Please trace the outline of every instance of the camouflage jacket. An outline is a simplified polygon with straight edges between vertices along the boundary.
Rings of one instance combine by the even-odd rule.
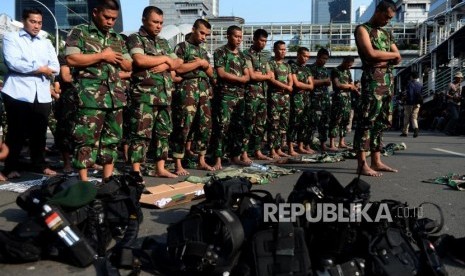
[[[195,45],[185,41],[180,43],[175,47],[174,52],[178,58],[183,59],[184,63],[188,63],[193,61],[197,57],[206,60],[210,63],[210,58],[209,58],[207,50],[199,45]],[[194,70],[180,75],[184,79],[204,78],[208,80],[209,78],[205,71],[199,68]]]
[[[344,84],[348,84],[353,82],[351,73],[349,69],[345,70],[339,65],[331,71],[331,78],[332,82],[336,77],[339,81],[339,83]],[[350,92],[350,90],[342,90],[338,89],[335,85],[333,85],[333,89],[335,93],[346,92]]]
[[[132,81],[132,89],[131,100],[133,100],[153,105],[170,105],[174,88],[173,79],[169,70],[159,73],[150,72],[150,68],[140,68],[136,66],[133,66]],[[138,54],[142,54],[150,56],[160,56],[165,55],[173,58],[177,58],[169,45],[167,40],[159,37],[150,37],[143,27],[141,27],[138,32],[130,35],[127,40],[128,49],[131,55]]]
[[[214,51],[214,65],[216,69],[222,67],[226,72],[240,77],[244,75],[244,70],[247,68],[246,61],[244,54],[240,51],[236,54],[229,50],[225,44]],[[220,89],[224,93],[235,93],[243,91],[243,85],[235,83],[231,83],[227,81],[223,80],[218,76],[218,80],[217,84]]]
[[[371,23],[367,22],[357,26],[355,33],[358,28],[362,27],[366,29],[369,35],[370,39],[373,49],[387,52],[391,50],[391,44],[395,43],[394,38],[392,32],[388,32],[387,30],[373,26]],[[367,58],[363,56],[363,55],[359,50],[359,55],[362,61],[363,68],[368,68],[373,65]]]
[[[269,63],[270,54],[264,51],[256,52],[251,46],[248,50],[244,50],[244,54],[246,58],[247,67],[251,70],[258,71],[265,75],[270,69]],[[247,85],[249,91],[259,92],[266,91],[267,87],[267,81],[256,82],[258,81],[250,81]]]
[[[329,76],[327,68],[323,66],[319,66],[315,63],[308,66],[308,67],[314,79],[318,80],[327,79]],[[314,89],[314,94],[328,93],[328,86],[315,86]]]
[[[297,63],[293,63],[291,66],[292,74],[295,74],[298,81],[303,83],[305,84],[309,84],[309,77],[312,76],[311,72],[308,67],[307,67],[304,65],[298,65]],[[305,91],[296,88],[294,91],[297,93],[302,93]]]
[[[124,106],[126,103],[125,88],[119,76],[119,66],[105,62],[100,62],[89,66],[74,68],[73,73],[74,84],[78,96],[79,106],[90,108],[116,108]],[[66,56],[74,54],[92,54],[102,52],[105,48],[110,47],[116,52],[122,53],[124,58],[129,59],[128,51],[123,38],[112,29],[105,35],[92,23],[79,25],[72,29],[67,38],[66,43]]]
[[[289,64],[284,62],[278,63],[273,59],[269,63],[271,71],[274,73],[275,79],[282,83],[287,84],[288,82],[288,76],[291,72],[292,74],[291,68]],[[270,87],[270,91],[280,91],[283,89],[271,85]]]

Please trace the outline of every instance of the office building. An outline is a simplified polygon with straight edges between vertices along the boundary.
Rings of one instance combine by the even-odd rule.
[[[195,20],[200,18],[215,17],[219,16],[219,0],[194,0],[190,1],[168,0],[150,0],[150,4],[159,8],[163,11],[164,15],[164,25],[171,25],[192,24]]]
[[[40,2],[44,4],[55,16],[57,21],[59,30],[66,33],[75,26],[84,23],[90,22],[92,17],[92,12],[98,2],[94,0],[69,0],[65,1],[55,0],[41,0]],[[16,20],[21,20],[23,8],[36,8],[42,11],[43,15],[43,25],[42,29],[50,33],[55,33],[55,23],[53,18],[45,7],[34,1],[28,0],[16,0],[15,7],[15,14]],[[123,29],[123,24],[122,15],[123,9],[120,7],[119,17],[114,27],[116,32],[121,32]],[[61,35],[67,35],[62,33],[61,33]]]

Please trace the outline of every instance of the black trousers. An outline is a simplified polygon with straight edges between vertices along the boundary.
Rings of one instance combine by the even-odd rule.
[[[7,126],[6,143],[9,148],[9,154],[5,161],[5,165],[3,174],[6,175],[13,171],[20,171],[19,159],[22,148],[27,137],[29,140],[29,146],[32,165],[33,170],[42,173],[47,166],[45,159],[46,134],[48,123],[48,119],[51,109],[51,103],[39,103],[36,96],[34,103],[30,103],[17,100],[2,92],[2,95],[5,107],[7,120]]]

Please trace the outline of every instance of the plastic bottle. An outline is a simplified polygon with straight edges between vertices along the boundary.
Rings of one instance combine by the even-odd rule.
[[[263,171],[268,171],[268,167],[264,165],[262,165],[258,163],[253,162],[253,163],[250,164],[250,168],[251,167],[258,170]]]

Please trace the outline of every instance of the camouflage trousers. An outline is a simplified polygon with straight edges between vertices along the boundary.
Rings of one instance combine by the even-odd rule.
[[[211,106],[210,99],[210,86],[207,80],[199,79],[186,79],[181,83],[173,97],[172,103],[173,113],[173,132],[171,136],[171,140],[173,147],[173,157],[182,159],[184,156],[186,140],[195,139],[196,148],[200,155],[205,155],[210,137],[212,124]]]
[[[358,108],[358,116],[359,120],[354,135],[354,149],[360,151],[381,151],[382,132],[391,126],[392,116],[392,101],[393,77],[390,69],[380,68],[371,68],[363,72],[361,80],[362,91]]]
[[[76,113],[77,108],[75,100],[67,91],[63,91],[60,97],[55,103],[53,107],[53,113],[56,119],[56,129],[54,134],[56,146],[62,151],[73,152],[73,146],[72,131],[74,128]]]
[[[245,106],[244,93],[242,92],[224,94],[220,92],[215,96],[219,97],[215,101],[214,109],[218,109],[215,112],[212,139],[212,148],[215,157],[223,157],[225,150],[229,152],[231,157],[238,156],[241,154],[244,137],[244,118]]]
[[[308,130],[308,117],[305,111],[309,108],[307,107],[309,104],[308,95],[304,93],[296,93],[291,95],[290,111],[288,133],[287,131],[288,136],[287,137],[288,141],[297,142],[304,142],[307,135],[306,131]]]
[[[346,137],[347,127],[349,123],[351,107],[351,98],[347,91],[340,93],[334,93],[332,100],[331,111],[329,127],[329,132],[330,138],[342,137]]]
[[[317,93],[313,92],[310,98],[310,110],[311,114],[309,116],[313,120],[313,125],[317,127],[319,136],[318,137],[321,143],[327,142],[329,130],[329,125],[331,110],[331,104],[329,94],[326,92],[321,92]]]
[[[114,109],[97,109],[81,107],[77,109],[76,116],[76,123],[73,132],[73,138],[75,146],[75,155],[73,159],[73,166],[77,169],[82,169],[89,168],[97,162],[102,165],[114,163],[118,159],[117,146],[122,137],[122,127],[123,115],[122,108]]]
[[[283,138],[287,133],[289,123],[290,105],[290,95],[284,92],[273,92],[269,94],[268,117],[269,123],[268,142],[271,148],[277,149],[281,147],[283,143]]]
[[[168,158],[169,144],[169,137],[172,131],[171,110],[171,106],[153,105],[134,101],[129,108],[129,111],[131,115],[130,128],[130,134],[128,156],[131,163],[141,163],[145,162],[147,150],[150,142],[155,146],[155,160],[165,160]]]
[[[267,116],[267,108],[265,94],[262,92],[249,91],[245,96],[245,115],[244,119],[245,129],[245,136],[243,146],[243,151],[247,151],[250,149],[257,151],[261,149],[261,147],[265,133],[266,122]]]

